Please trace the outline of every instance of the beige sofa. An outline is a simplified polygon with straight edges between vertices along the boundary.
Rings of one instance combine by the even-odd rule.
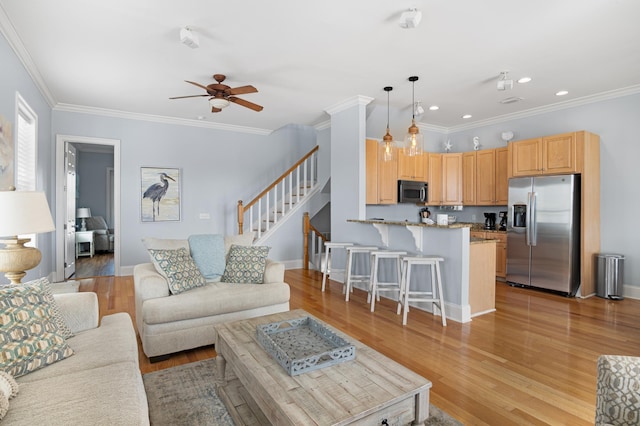
[[[204,286],[188,290],[179,294],[171,294],[167,279],[159,273],[153,263],[138,264],[134,268],[135,306],[136,321],[144,352],[152,362],[167,358],[169,354],[215,343],[216,335],[213,325],[219,323],[260,316],[289,310],[290,288],[284,281],[284,265],[267,258],[263,284],[241,284],[221,282],[209,282]],[[179,240],[172,240],[179,245]]]
[[[147,400],[138,362],[137,342],[134,327],[128,314],[122,313],[105,316],[98,327],[98,301],[95,293],[68,293],[54,296],[62,314],[74,335],[66,340],[75,353],[67,358],[18,378],[19,392],[10,402],[9,410],[1,424],[10,425],[74,425],[78,424],[105,425],[149,425],[149,418]]]

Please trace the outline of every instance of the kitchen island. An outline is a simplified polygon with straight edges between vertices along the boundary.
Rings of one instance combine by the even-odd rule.
[[[371,219],[363,220],[350,219],[346,221],[360,227],[358,231],[358,240],[353,242],[357,244],[375,245],[394,250],[404,250],[410,253],[442,256],[445,260],[442,267],[443,291],[447,318],[462,323],[469,322],[475,316],[495,311],[495,240],[484,238],[470,238],[470,229],[474,225],[469,223],[455,223],[447,225],[428,224],[417,222]],[[431,312],[431,303],[419,303],[414,306]],[[418,275],[418,280],[429,279]]]

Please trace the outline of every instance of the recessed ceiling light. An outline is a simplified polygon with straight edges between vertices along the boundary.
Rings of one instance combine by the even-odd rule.
[[[532,79],[529,77],[523,77],[517,80],[517,82],[521,84],[530,82]]]
[[[468,114],[463,115],[461,118],[466,119],[468,119],[472,117],[472,115]]]
[[[433,105],[429,107],[429,110],[434,111],[439,110],[439,106],[435,105]]]
[[[555,96],[563,96],[568,94],[569,92],[565,90],[563,90],[556,92]]]

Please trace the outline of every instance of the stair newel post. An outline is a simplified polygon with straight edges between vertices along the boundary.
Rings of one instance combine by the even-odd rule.
[[[310,227],[310,222],[309,213],[305,211],[303,218],[303,247],[304,245],[303,254],[303,270],[309,270],[309,249]]]
[[[244,211],[242,199],[238,201],[237,212],[238,232],[239,236],[243,234],[243,223]]]

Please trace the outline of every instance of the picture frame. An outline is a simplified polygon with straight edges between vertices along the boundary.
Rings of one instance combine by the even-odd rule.
[[[147,223],[181,221],[181,174],[179,168],[157,167],[141,167],[140,218],[142,223]]]

